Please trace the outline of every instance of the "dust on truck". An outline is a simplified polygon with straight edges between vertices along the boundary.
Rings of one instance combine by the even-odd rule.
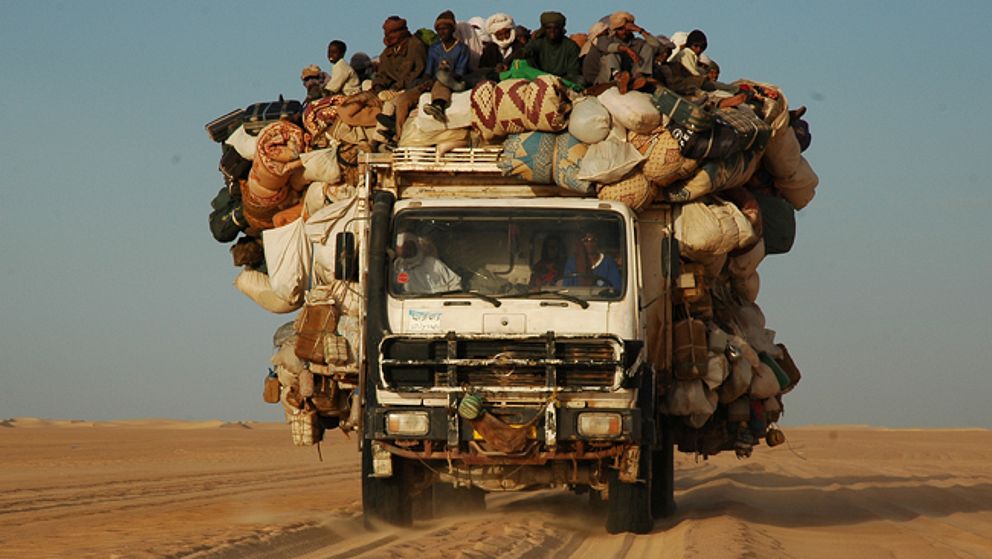
[[[655,517],[673,512],[673,454],[680,423],[660,414],[660,398],[672,380],[672,298],[679,265],[671,206],[656,204],[635,214],[623,203],[571,196],[553,185],[531,185],[501,174],[495,164],[500,150],[464,149],[440,156],[432,149],[405,148],[390,154],[363,154],[369,216],[353,245],[360,247],[359,255],[338,254],[339,261],[360,258],[358,280],[365,295],[364,359],[360,371],[363,507],[367,517],[403,525],[435,497],[484,505],[484,492],[566,488],[606,503],[606,527],[611,532],[648,532]],[[573,255],[555,261],[564,267],[555,281],[539,286],[533,277],[549,243]],[[577,273],[572,249],[584,241],[597,243],[602,257],[616,266],[587,265],[581,269],[610,271]],[[436,272],[432,278],[412,277],[397,252],[413,241],[421,275]],[[462,280],[445,286],[446,269]]]

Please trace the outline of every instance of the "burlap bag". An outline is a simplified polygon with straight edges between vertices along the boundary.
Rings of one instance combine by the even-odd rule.
[[[558,132],[566,129],[571,105],[563,84],[558,76],[544,75],[530,81],[519,79],[502,81],[496,85],[494,96],[496,111],[496,124],[493,134],[500,136],[528,131]]]
[[[657,194],[657,188],[645,178],[644,173],[637,172],[616,183],[597,186],[597,197],[602,200],[609,200],[622,202],[633,210],[638,211],[650,204]]]

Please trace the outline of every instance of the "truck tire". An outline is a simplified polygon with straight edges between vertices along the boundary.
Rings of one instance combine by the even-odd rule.
[[[661,433],[659,447],[653,452],[652,463],[653,470],[652,479],[652,494],[651,498],[652,514],[656,519],[670,516],[676,511],[676,505],[674,497],[674,456],[675,452],[674,437],[674,429],[669,418],[661,417],[659,426]]]
[[[641,453],[641,459],[639,468],[642,480],[635,483],[624,483],[619,480],[617,471],[611,470],[608,477],[609,481],[606,528],[608,533],[613,534],[628,532],[639,534],[646,534],[652,530],[654,521],[652,514],[652,452],[646,451]]]
[[[398,526],[408,526],[412,524],[412,499],[409,485],[406,481],[406,465],[402,459],[394,457],[393,462],[394,475],[388,478],[377,478],[373,477],[371,442],[365,440],[362,449],[362,497],[364,522],[367,528],[373,528],[376,521]]]
[[[466,488],[462,487],[456,488],[449,483],[436,483],[432,486],[433,494],[433,513],[435,517],[440,517],[483,512],[486,510],[486,492],[476,487]]]

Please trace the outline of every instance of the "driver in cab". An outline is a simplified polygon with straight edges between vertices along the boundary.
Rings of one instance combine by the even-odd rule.
[[[619,269],[613,259],[602,252],[599,246],[599,238],[595,232],[587,231],[579,239],[579,245],[574,255],[569,257],[565,265],[563,285],[568,286],[582,286],[611,287],[619,290],[622,282],[622,277]]]
[[[410,295],[428,294],[459,290],[461,289],[461,278],[439,259],[429,254],[427,250],[429,242],[412,233],[404,232],[397,235],[396,256],[393,263],[391,279],[395,292]]]

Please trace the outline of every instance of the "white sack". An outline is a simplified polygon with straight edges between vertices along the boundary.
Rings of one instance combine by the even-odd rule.
[[[472,123],[471,100],[471,90],[462,92],[452,93],[450,106],[446,108],[445,115],[447,119],[446,123],[439,121],[425,112],[422,107],[431,103],[432,97],[429,92],[422,94],[419,99],[417,112],[415,118],[418,119],[417,126],[421,131],[429,133],[455,129],[470,128]]]
[[[582,142],[591,145],[605,140],[610,133],[612,120],[609,112],[596,97],[586,96],[578,99],[575,103],[569,118],[568,132]]]
[[[653,103],[650,95],[637,91],[631,91],[625,94],[620,94],[619,89],[613,87],[599,95],[599,101],[609,111],[613,118],[627,129],[642,134],[647,134],[653,131],[661,124],[662,118],[660,113]]]
[[[302,153],[299,155],[304,168],[303,173],[303,178],[310,182],[322,182],[330,184],[336,184],[342,180],[342,175],[338,159],[338,142],[332,140],[328,148]]]
[[[268,276],[260,271],[248,269],[243,269],[234,281],[234,286],[264,309],[270,312],[278,314],[288,313],[298,309],[302,306],[302,299],[297,302],[288,301],[280,297],[271,289]]]
[[[681,205],[675,223],[675,236],[680,242],[680,247],[685,255],[691,259],[703,259],[716,255],[726,254],[733,250],[746,247],[755,242],[756,238],[753,228],[739,209],[731,202],[718,201],[708,205],[702,202],[693,202]]]
[[[798,210],[802,209],[808,205],[815,195],[815,189],[820,181],[806,159],[801,156],[795,171],[791,176],[784,178],[776,178],[774,183],[781,193],[783,197],[787,200]]]
[[[233,147],[239,154],[243,158],[249,160],[254,160],[257,147],[257,136],[252,136],[247,133],[242,125],[237,128],[225,141],[224,143]]]
[[[311,249],[310,244],[307,240],[303,218],[299,217],[287,225],[263,231],[262,234],[265,257],[271,288],[279,298],[293,303],[302,302],[303,294],[307,287]]]
[[[581,161],[577,178],[603,184],[610,184],[618,182],[646,159],[632,144],[611,138],[590,146]]]

